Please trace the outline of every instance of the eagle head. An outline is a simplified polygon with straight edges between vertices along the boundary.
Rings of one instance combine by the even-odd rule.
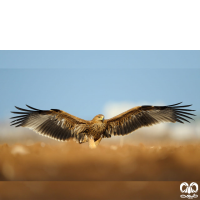
[[[103,122],[104,120],[104,115],[100,114],[96,115],[92,120],[92,121],[97,122]]]

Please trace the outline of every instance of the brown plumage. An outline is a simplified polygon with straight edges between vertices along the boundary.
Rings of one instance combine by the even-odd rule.
[[[91,121],[84,120],[58,109],[44,110],[40,110],[26,105],[32,110],[28,110],[17,107],[15,108],[25,112],[11,112],[15,114],[21,114],[18,116],[13,117],[10,119],[17,118],[11,122],[11,125],[16,125],[16,128],[20,126],[29,128],[40,134],[47,136],[51,138],[63,141],[73,139],[80,143],[89,142],[89,147],[94,148],[98,145],[102,138],[108,138],[115,135],[126,135],[144,126],[149,126],[163,122],[178,122],[183,123],[183,121],[190,122],[186,119],[193,119],[189,115],[196,116],[189,111],[194,111],[196,110],[184,109],[184,107],[188,107],[192,105],[178,106],[181,103],[165,106],[138,106],[124,112],[112,118],[104,120],[104,116],[100,114],[95,116]]]

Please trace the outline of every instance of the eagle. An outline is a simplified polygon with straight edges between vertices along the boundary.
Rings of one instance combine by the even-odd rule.
[[[108,119],[104,119],[104,115],[100,114],[96,115],[92,120],[85,120],[72,115],[68,113],[58,109],[42,110],[37,109],[30,106],[26,105],[30,110],[20,108],[15,106],[19,110],[24,112],[10,112],[16,114],[20,114],[9,119],[15,119],[11,122],[11,126],[14,125],[17,127],[26,127],[33,130],[38,133],[43,135],[60,141],[64,141],[72,139],[81,144],[87,142],[88,142],[90,148],[96,148],[102,139],[103,138],[109,138],[112,136],[123,136],[129,134],[138,129],[142,127],[149,126],[163,122],[169,122],[176,123],[174,122],[184,123],[184,121],[189,122],[188,119],[194,120],[191,115],[196,116],[190,112],[196,110],[184,109],[192,105],[184,105],[180,106],[181,102],[176,104],[165,106],[157,106],[147,105],[137,106],[130,109],[112,118]]]

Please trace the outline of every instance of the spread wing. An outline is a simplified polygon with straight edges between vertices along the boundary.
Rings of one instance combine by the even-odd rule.
[[[87,129],[87,120],[84,120],[69,114],[61,110],[56,109],[46,110],[40,110],[27,105],[31,110],[21,109],[23,108],[15,107],[19,110],[23,111],[25,112],[13,112],[11,113],[18,114],[20,115],[13,117],[11,117],[11,119],[15,119],[11,122],[11,126],[14,125],[17,127],[22,126],[22,127],[26,127],[33,130],[38,133],[51,138],[63,141],[72,138],[76,140],[76,141],[80,143],[88,141],[87,140],[87,136],[83,133],[88,130]]]
[[[183,121],[190,122],[186,119],[192,119],[192,118],[188,116],[192,115],[195,116],[195,115],[189,112],[194,111],[196,110],[184,109],[184,107],[188,107],[192,105],[178,106],[176,106],[182,103],[181,101],[181,103],[165,106],[141,106],[135,107],[121,114],[107,120],[104,121],[107,122],[107,127],[104,138],[105,137],[111,137],[111,135],[125,135],[130,133],[137,129],[142,127],[145,126],[149,126],[163,122],[174,122],[172,123],[178,122],[183,123]]]

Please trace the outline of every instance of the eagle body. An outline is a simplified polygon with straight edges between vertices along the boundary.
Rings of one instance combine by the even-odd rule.
[[[106,123],[102,122],[103,123],[91,123],[89,131],[89,137],[93,137],[95,141],[97,140],[102,136],[103,136],[106,129]]]
[[[20,115],[10,118],[15,120],[11,121],[11,125],[26,127],[33,130],[38,133],[48,137],[62,141],[73,139],[77,142],[82,143],[89,142],[89,147],[94,148],[98,145],[103,138],[109,138],[112,136],[121,135],[123,136],[131,133],[139,128],[146,126],[149,126],[163,122],[170,122],[174,123],[176,122],[183,123],[184,121],[189,122],[188,119],[194,119],[190,117],[191,115],[196,116],[190,112],[196,110],[184,109],[192,105],[177,106],[182,103],[175,104],[166,106],[149,106],[151,105],[138,106],[124,112],[112,118],[108,119],[104,119],[104,115],[100,114],[97,115],[90,121],[79,118],[68,113],[58,109],[44,110],[40,110],[27,105],[31,110],[24,109],[17,107],[15,107],[19,110],[24,112],[11,112]]]

